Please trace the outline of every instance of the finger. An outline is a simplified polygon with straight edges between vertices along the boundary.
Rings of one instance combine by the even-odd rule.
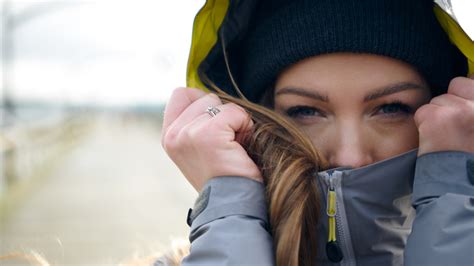
[[[436,111],[437,113],[440,108],[443,108],[438,105],[433,104],[429,103],[431,104],[425,104],[418,108],[414,115],[414,119],[416,127],[419,128],[422,123],[429,120],[434,114]]]
[[[173,121],[169,127],[174,129],[179,130],[191,122],[198,117],[204,114],[211,117],[206,111],[209,106],[217,106],[223,104],[219,98],[216,94],[210,93],[196,100],[192,103]]]
[[[453,107],[465,105],[467,101],[466,99],[452,94],[445,94],[438,96],[431,99],[430,103],[439,106]]]
[[[448,94],[456,95],[465,99],[472,100],[474,100],[474,80],[469,78],[463,77],[458,77],[451,80],[451,81],[448,88]]]
[[[228,103],[222,105],[214,106],[220,111],[213,117],[206,113],[204,113],[198,116],[191,122],[183,126],[180,130],[183,132],[187,132],[186,135],[194,140],[198,140],[202,143],[207,143],[208,137],[209,134],[213,134],[221,136],[226,136],[225,138],[229,141],[236,141],[242,144],[243,136],[251,130],[254,122],[250,119],[250,117],[242,107],[232,103]]]
[[[182,87],[180,88],[176,88],[173,92],[167,104],[164,112],[163,125],[163,132],[166,132],[170,124],[191,104],[198,99],[206,95],[207,93],[201,90],[192,88],[186,88]]]
[[[235,137],[235,140],[242,145],[246,143],[251,133],[252,135],[254,123],[252,119],[251,118],[248,122],[248,124],[243,128],[246,128],[242,131],[238,132],[237,133]]]
[[[212,118],[215,119],[215,123],[224,127],[228,127],[228,129],[237,132],[246,132],[252,129],[253,123],[250,115],[246,112],[244,108],[234,103],[227,103],[218,107],[222,111]]]

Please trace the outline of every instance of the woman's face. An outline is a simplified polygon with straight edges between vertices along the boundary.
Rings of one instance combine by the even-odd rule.
[[[418,147],[418,132],[413,117],[416,109],[430,100],[430,90],[420,75],[406,63],[386,57],[364,54],[337,53],[313,57],[299,62],[284,70],[277,79],[274,92],[274,103],[276,111],[287,116],[309,135],[314,144],[329,162],[331,168],[340,166],[359,167],[385,159]]]

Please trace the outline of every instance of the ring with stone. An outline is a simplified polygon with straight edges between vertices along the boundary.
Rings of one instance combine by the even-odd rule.
[[[208,106],[206,110],[207,113],[212,117],[216,116],[220,111],[217,107],[212,106]]]

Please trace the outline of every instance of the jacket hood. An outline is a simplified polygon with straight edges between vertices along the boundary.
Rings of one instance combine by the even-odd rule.
[[[417,150],[413,150],[406,153],[358,169],[338,168],[318,173],[322,199],[322,205],[320,217],[321,222],[318,228],[314,228],[320,232],[319,238],[317,260],[319,265],[333,265],[335,254],[333,249],[328,251],[327,246],[329,233],[328,216],[328,195],[331,190],[335,192],[336,198],[335,210],[336,240],[339,251],[343,257],[339,265],[403,265],[403,253],[416,211],[411,206],[412,187],[417,155]]]
[[[191,49],[188,62],[187,75],[187,87],[193,87],[200,88],[207,91],[212,85],[216,85],[233,95],[238,96],[233,85],[232,77],[229,76],[228,72],[234,73],[233,69],[237,69],[240,60],[239,56],[232,53],[233,48],[237,46],[249,29],[252,17],[255,12],[258,1],[226,0],[208,0],[196,16],[194,22]],[[466,58],[469,69],[468,74],[474,74],[474,42],[467,36],[456,22],[446,13],[439,6],[435,5],[434,11],[441,25],[448,35],[452,43],[456,45]],[[222,49],[226,46],[226,52]]]

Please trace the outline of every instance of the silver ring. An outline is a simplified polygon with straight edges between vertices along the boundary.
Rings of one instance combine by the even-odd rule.
[[[220,111],[217,107],[212,106],[208,106],[206,110],[207,113],[212,117],[216,116]]]

